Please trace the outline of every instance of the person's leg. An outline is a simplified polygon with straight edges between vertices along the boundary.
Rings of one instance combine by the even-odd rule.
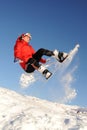
[[[33,56],[33,58],[37,60],[39,62],[42,56],[44,55],[48,56],[52,56],[56,58],[59,62],[62,62],[67,58],[68,54],[64,52],[61,52],[57,50],[52,51],[45,49],[42,48],[38,50]]]
[[[38,50],[33,56],[33,58],[37,60],[39,62],[42,56],[44,55],[49,56],[53,56],[54,54],[52,53],[54,52],[46,49],[41,48],[41,49]]]
[[[27,64],[26,67],[25,71],[28,73],[31,73],[35,71],[35,69],[31,64]]]
[[[32,59],[29,59],[26,67],[26,72],[29,73],[34,72],[36,70],[43,74],[46,79],[47,79],[53,74],[43,66],[40,64],[39,64],[38,60],[37,62],[34,58],[30,58]]]
[[[54,56],[59,62],[63,62],[64,60],[64,55],[65,53],[60,52],[56,50],[54,51],[52,51],[45,49],[42,48],[38,50],[33,56],[33,58],[29,59],[27,65],[26,72],[30,73],[36,70],[37,70],[45,76],[47,80],[52,74],[52,73],[48,71],[45,67],[40,64],[39,63],[39,62],[43,55],[50,56]],[[67,53],[66,54],[67,56]]]
[[[26,64],[26,72],[30,73],[36,70],[38,70],[38,69],[40,66],[39,62],[37,62],[34,58],[30,58]]]

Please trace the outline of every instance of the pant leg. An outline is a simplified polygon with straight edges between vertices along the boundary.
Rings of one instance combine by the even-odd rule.
[[[38,69],[40,66],[39,62],[34,59],[35,58],[30,58],[27,63],[26,66],[26,70],[24,70],[28,73],[34,72],[36,70],[34,69]]]
[[[28,73],[31,73],[35,71],[35,68],[30,64],[28,64],[25,71]]]
[[[33,56],[33,58],[37,60],[39,62],[42,56],[44,55],[49,56],[53,56],[54,54],[52,53],[54,52],[43,48],[39,49]]]
[[[30,73],[36,70],[35,69],[32,65],[33,63],[35,67],[36,66],[38,69],[40,66],[39,62],[43,55],[50,56],[55,55],[52,53],[54,52],[46,49],[40,48],[42,49],[40,49],[34,54],[32,58],[28,60],[27,69],[26,67],[26,72]]]

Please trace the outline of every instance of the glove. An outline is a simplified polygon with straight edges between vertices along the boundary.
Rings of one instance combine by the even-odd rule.
[[[46,59],[43,59],[41,58],[40,62],[45,64],[46,63]]]
[[[18,62],[20,60],[18,58],[14,58],[14,63]]]
[[[23,62],[23,61],[17,58],[14,58],[14,63],[18,63],[19,61],[19,63]]]

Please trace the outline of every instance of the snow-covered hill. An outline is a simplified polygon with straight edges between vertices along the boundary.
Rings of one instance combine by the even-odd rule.
[[[71,106],[62,104],[54,103],[44,100],[39,99],[34,97],[26,96],[18,94],[15,92],[4,88],[0,88],[0,130],[87,130],[87,109],[85,108],[81,108],[77,106]]]

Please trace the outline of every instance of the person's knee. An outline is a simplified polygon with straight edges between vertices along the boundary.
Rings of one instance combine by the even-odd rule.
[[[40,48],[39,51],[40,54],[45,55],[47,51],[46,49],[42,48]]]
[[[45,50],[44,48],[40,48],[39,51],[43,53]]]
[[[40,66],[38,61],[35,60],[37,59],[31,58],[29,61],[30,64],[35,66],[38,67]]]

